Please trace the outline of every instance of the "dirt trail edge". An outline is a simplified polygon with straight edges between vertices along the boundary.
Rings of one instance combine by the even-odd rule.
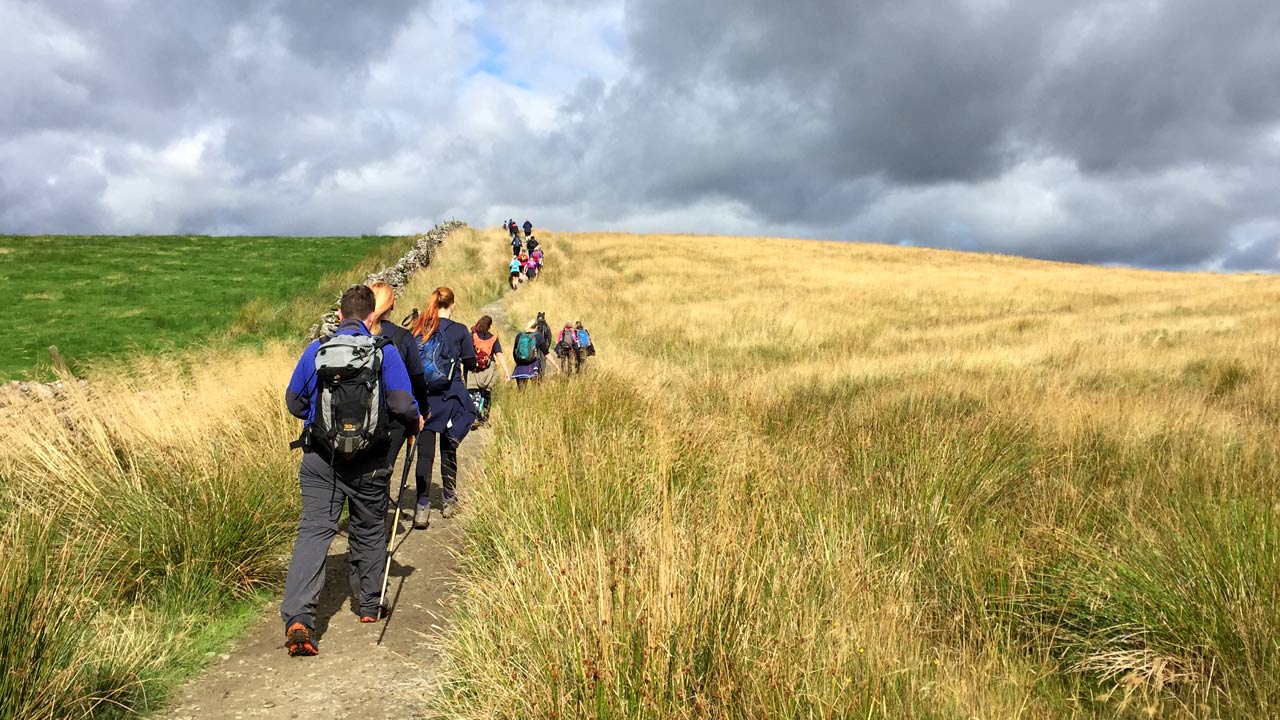
[[[402,504],[399,533],[387,594],[395,610],[387,620],[376,624],[361,624],[349,605],[346,532],[340,533],[329,551],[324,589],[318,602],[317,623],[321,655],[308,658],[288,658],[276,598],[258,622],[226,653],[179,692],[172,707],[156,716],[173,720],[235,720],[243,718],[410,718],[425,715],[424,690],[433,683],[440,658],[431,643],[444,625],[445,605],[457,572],[454,554],[461,540],[461,524],[467,520],[465,507],[458,518],[446,520],[433,508],[430,528],[415,531],[410,520],[415,491],[411,477]],[[489,431],[472,432],[459,448],[459,491],[463,501],[471,471],[482,459]],[[505,311],[499,299],[479,311],[492,316],[496,327],[504,327]],[[439,497],[438,461],[433,474],[433,505]],[[393,474],[393,490],[399,486],[403,457]]]

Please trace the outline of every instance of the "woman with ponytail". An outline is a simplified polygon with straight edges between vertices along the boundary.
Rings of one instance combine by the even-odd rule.
[[[408,373],[416,402],[424,413],[427,407],[427,391],[423,367],[417,348],[417,341],[409,331],[392,322],[389,318],[395,307],[394,289],[387,283],[379,281],[369,285],[375,299],[374,315],[369,328],[370,334],[376,337],[382,337],[391,342],[402,358]],[[391,427],[391,443],[388,453],[387,463],[389,468],[393,466],[408,434],[416,434],[417,429],[412,433],[406,433],[406,427],[394,422]]]
[[[440,465],[442,514],[446,518],[452,517],[456,506],[457,448],[471,428],[476,418],[476,410],[464,382],[464,372],[476,371],[475,352],[470,331],[465,325],[452,320],[456,297],[449,287],[437,287],[410,330],[416,338],[426,384],[426,422],[419,442],[416,475],[417,505],[414,517],[414,527],[421,529],[429,524],[430,481],[438,443],[441,461]]]

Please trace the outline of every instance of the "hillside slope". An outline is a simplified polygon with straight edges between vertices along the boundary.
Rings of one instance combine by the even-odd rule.
[[[55,403],[19,396],[0,415],[11,420],[0,429],[0,628],[0,718],[134,717],[162,705],[178,683],[215,657],[243,628],[274,610],[299,516],[298,453],[287,448],[300,426],[283,405],[283,390],[305,342],[300,336],[334,298],[322,285],[320,301],[307,292],[284,303],[298,334],[257,348],[197,348],[162,355],[142,354],[87,372],[88,385],[71,384]],[[405,311],[422,304],[436,283],[447,282],[457,290],[461,312],[474,313],[502,288],[503,249],[487,252],[471,229],[453,232],[436,259],[413,279],[399,303]],[[359,281],[370,268],[356,268],[329,277],[338,284]],[[238,709],[217,697],[220,709],[273,713],[261,703]],[[278,619],[266,643],[284,656]],[[275,665],[249,664],[246,674],[257,681]],[[415,578],[405,597],[431,583],[427,577]],[[411,691],[386,701],[413,704]],[[278,712],[287,712],[280,696],[271,696]],[[393,258],[409,248],[403,241]],[[272,676],[268,690],[280,690]],[[374,649],[372,639],[359,650]]]
[[[525,392],[504,411],[471,507],[462,595],[446,645],[453,681],[434,702],[457,717],[1074,717],[1079,716],[1256,717],[1280,714],[1280,561],[1280,492],[1273,480],[1280,409],[1274,350],[1280,340],[1280,280],[1271,277],[1181,274],[1089,267],[941,251],[770,239],[546,233],[549,260],[542,279],[508,297],[508,315],[518,322],[546,309],[553,325],[583,319],[600,350],[585,376]]]
[[[14,303],[0,326],[9,340],[0,346],[0,381],[43,376],[38,366],[49,364],[48,347],[55,344],[76,373],[83,374],[93,362],[118,362],[141,351],[172,350],[234,338],[242,340],[276,339],[304,333],[317,307],[323,309],[347,283],[393,263],[410,244],[406,239],[388,237],[10,236],[0,235],[0,292]]]

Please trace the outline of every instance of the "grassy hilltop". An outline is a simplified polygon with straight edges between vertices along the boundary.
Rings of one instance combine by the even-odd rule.
[[[1096,268],[944,251],[785,240],[545,233],[550,258],[543,279],[508,298],[515,322],[546,309],[553,324],[584,319],[601,351],[588,375],[503,400],[485,475],[473,483],[464,589],[446,642],[452,669],[441,712],[457,717],[883,717],[887,718],[1264,717],[1280,715],[1280,494],[1275,478],[1280,403],[1275,350],[1280,339],[1280,278]]]

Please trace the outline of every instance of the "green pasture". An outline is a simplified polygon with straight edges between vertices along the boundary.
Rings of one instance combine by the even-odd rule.
[[[314,317],[310,305],[319,311],[342,285],[394,261],[407,245],[406,240],[383,236],[341,237],[85,236],[0,236],[0,296],[11,301],[0,325],[0,380],[47,377],[50,359],[47,347],[55,344],[73,370],[134,352],[173,349],[213,341],[247,341],[304,331]]]

